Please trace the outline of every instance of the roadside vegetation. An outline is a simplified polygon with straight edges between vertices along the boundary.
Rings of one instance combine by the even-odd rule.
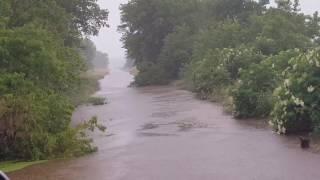
[[[43,163],[48,162],[45,160],[41,161],[24,162],[12,161],[2,162],[0,163],[0,167],[1,171],[6,172],[4,173],[8,173],[16,171],[27,167],[30,166]]]
[[[92,105],[97,106],[107,104],[106,98],[102,97],[92,96],[93,97],[89,97],[87,101],[87,103],[91,104]]]
[[[0,7],[0,161],[17,160],[44,160],[56,158],[79,156],[97,150],[92,144],[92,140],[86,135],[87,130],[92,130],[96,129],[105,130],[103,126],[99,125],[95,117],[76,127],[71,127],[71,117],[75,107],[84,101],[80,98],[87,98],[98,88],[97,81],[101,76],[92,76],[87,71],[94,68],[94,64],[103,62],[107,65],[107,55],[97,52],[94,45],[87,37],[98,34],[100,28],[107,26],[108,11],[99,7],[96,0],[25,0],[21,1],[13,0],[0,0]],[[33,163],[22,163],[23,166]],[[0,165],[0,168],[8,168]]]
[[[320,18],[317,11],[312,15],[307,15],[301,12],[299,0],[276,0],[276,7],[269,6],[269,0],[174,0],[132,0],[122,6],[122,24],[119,28],[123,34],[122,40],[127,51],[127,55],[131,62],[134,62],[138,72],[135,78],[135,85],[140,86],[159,84],[167,84],[175,80],[183,80],[186,87],[195,92],[203,99],[222,102],[233,114],[237,118],[271,118],[270,123],[276,132],[283,134],[303,132],[319,132],[320,126],[320,38]]]

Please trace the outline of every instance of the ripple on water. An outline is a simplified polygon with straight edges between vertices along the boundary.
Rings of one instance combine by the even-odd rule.
[[[164,133],[160,133],[146,132],[139,132],[138,134],[139,136],[154,137],[168,137],[179,136],[176,134]]]

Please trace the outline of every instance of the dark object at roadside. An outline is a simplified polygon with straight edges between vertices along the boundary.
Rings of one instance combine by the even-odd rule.
[[[299,138],[300,140],[300,144],[301,148],[306,149],[310,147],[310,139],[305,137],[300,136]]]
[[[1,170],[0,172],[0,180],[10,180]]]

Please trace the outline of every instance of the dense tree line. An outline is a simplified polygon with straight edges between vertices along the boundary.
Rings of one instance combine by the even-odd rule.
[[[108,54],[100,51],[98,50],[97,49],[94,43],[89,39],[87,38],[82,41],[80,49],[79,49],[82,56],[85,59],[86,65],[89,69],[106,69],[108,68],[109,60]]]
[[[70,127],[71,116],[74,109],[73,98],[81,89],[83,81],[82,75],[88,68],[86,61],[81,52],[84,52],[82,44],[87,36],[98,34],[100,28],[107,26],[108,11],[99,7],[96,0],[0,0],[0,7],[0,160],[13,159],[31,159],[35,160],[59,157],[80,155],[94,150],[90,140],[86,136],[84,132],[86,128],[92,128],[97,125],[96,118],[75,128]],[[92,58],[89,54],[85,53],[88,59]]]
[[[122,6],[122,24],[119,28],[123,33],[122,40],[127,51],[127,56],[134,61],[139,73],[135,79],[135,85],[165,84],[177,79],[183,79],[186,85],[205,99],[223,101],[236,117],[240,118],[261,117],[272,117],[270,123],[278,133],[289,133],[303,131],[317,131],[320,126],[320,91],[319,82],[320,52],[319,48],[320,18],[316,11],[312,16],[301,13],[298,0],[276,0],[276,7],[268,6],[270,0],[174,0],[132,0]]]

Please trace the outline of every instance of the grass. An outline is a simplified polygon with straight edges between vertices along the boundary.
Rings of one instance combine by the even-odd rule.
[[[106,99],[107,98],[101,97],[95,97],[94,96],[90,97],[87,101],[87,103],[91,104],[95,106],[107,104]]]
[[[23,162],[11,161],[4,162],[0,162],[0,170],[6,173],[12,172],[23,169],[30,166],[43,163],[47,162],[46,160],[42,160],[42,161]]]
[[[92,70],[85,73],[81,76],[81,83],[79,88],[74,90],[70,95],[71,98],[70,99],[74,105],[79,106],[77,105],[86,104],[87,102],[89,97],[97,91],[100,89],[98,80],[102,79],[107,73],[108,75],[108,70]]]

